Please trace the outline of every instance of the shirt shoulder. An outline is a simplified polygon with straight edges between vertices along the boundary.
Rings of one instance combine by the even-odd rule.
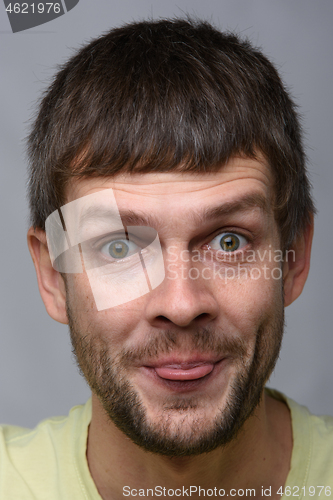
[[[81,463],[85,458],[86,443],[89,423],[91,418],[91,401],[89,400],[85,405],[73,407],[68,416],[50,418],[43,421],[33,430],[14,426],[5,425],[0,427],[0,498],[6,498],[6,500],[40,500],[50,499],[55,500],[69,498],[85,498],[84,493],[85,489],[82,483],[82,475],[89,475],[88,466]]]
[[[293,447],[290,470],[286,484],[292,488],[291,495],[308,497],[312,496],[316,498],[320,496],[327,497],[333,493],[333,417],[325,415],[320,416],[311,414],[307,408],[297,403],[293,400],[285,396],[277,391],[269,390],[269,394],[277,399],[285,401],[289,408],[291,414],[293,435]],[[319,486],[325,486],[320,495]]]

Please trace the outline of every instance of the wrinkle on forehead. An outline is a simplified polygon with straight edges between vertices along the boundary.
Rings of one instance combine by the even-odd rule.
[[[186,193],[204,192],[219,185],[225,185],[238,180],[258,181],[263,187],[273,189],[273,182],[271,170],[263,158],[261,161],[247,158],[232,158],[227,164],[222,167],[220,171],[195,174],[196,173],[180,172],[152,173],[140,174],[118,174],[113,177],[99,177],[79,179],[74,179],[70,181],[66,189],[67,195],[67,200],[71,201],[79,197],[84,196],[93,192],[111,188],[120,193],[121,192],[155,198],[162,195]]]

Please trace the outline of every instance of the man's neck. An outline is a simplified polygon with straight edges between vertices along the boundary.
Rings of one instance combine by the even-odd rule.
[[[103,500],[116,500],[134,496],[136,489],[138,497],[140,488],[147,495],[147,490],[158,487],[175,490],[183,496],[184,488],[189,493],[192,485],[191,497],[196,499],[195,486],[204,490],[224,488],[226,496],[233,489],[254,489],[256,498],[262,497],[262,489],[272,488],[271,500],[280,486],[284,485],[289,471],[292,448],[292,430],[289,410],[285,404],[264,394],[261,402],[252,416],[247,421],[234,441],[209,453],[191,457],[172,458],[147,452],[136,445],[119,430],[108,418],[96,397],[92,397],[92,417],[88,435],[87,460],[92,477]]]

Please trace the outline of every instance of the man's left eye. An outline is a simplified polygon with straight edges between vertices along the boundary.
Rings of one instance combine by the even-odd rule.
[[[119,259],[123,259],[134,254],[138,252],[139,247],[135,243],[128,240],[120,239],[116,240],[110,241],[103,245],[101,249],[101,253],[107,257],[118,260]]]
[[[235,252],[235,251],[243,248],[248,242],[246,238],[236,233],[228,232],[218,234],[212,241],[211,241],[209,245],[212,250],[221,250],[224,252]]]

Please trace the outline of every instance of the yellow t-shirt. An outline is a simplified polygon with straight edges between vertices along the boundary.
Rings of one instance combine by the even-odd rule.
[[[58,417],[44,420],[33,430],[12,426],[0,426],[0,500],[102,500],[90,475],[86,457],[86,447],[88,427],[91,417],[91,399],[83,406],[77,406],[72,409],[68,417]],[[326,499],[333,495],[333,417],[320,417],[311,415],[305,407],[299,405],[276,391],[268,390],[273,397],[286,401],[291,411],[294,441],[290,471],[285,485],[280,490],[282,500],[291,499]]]

